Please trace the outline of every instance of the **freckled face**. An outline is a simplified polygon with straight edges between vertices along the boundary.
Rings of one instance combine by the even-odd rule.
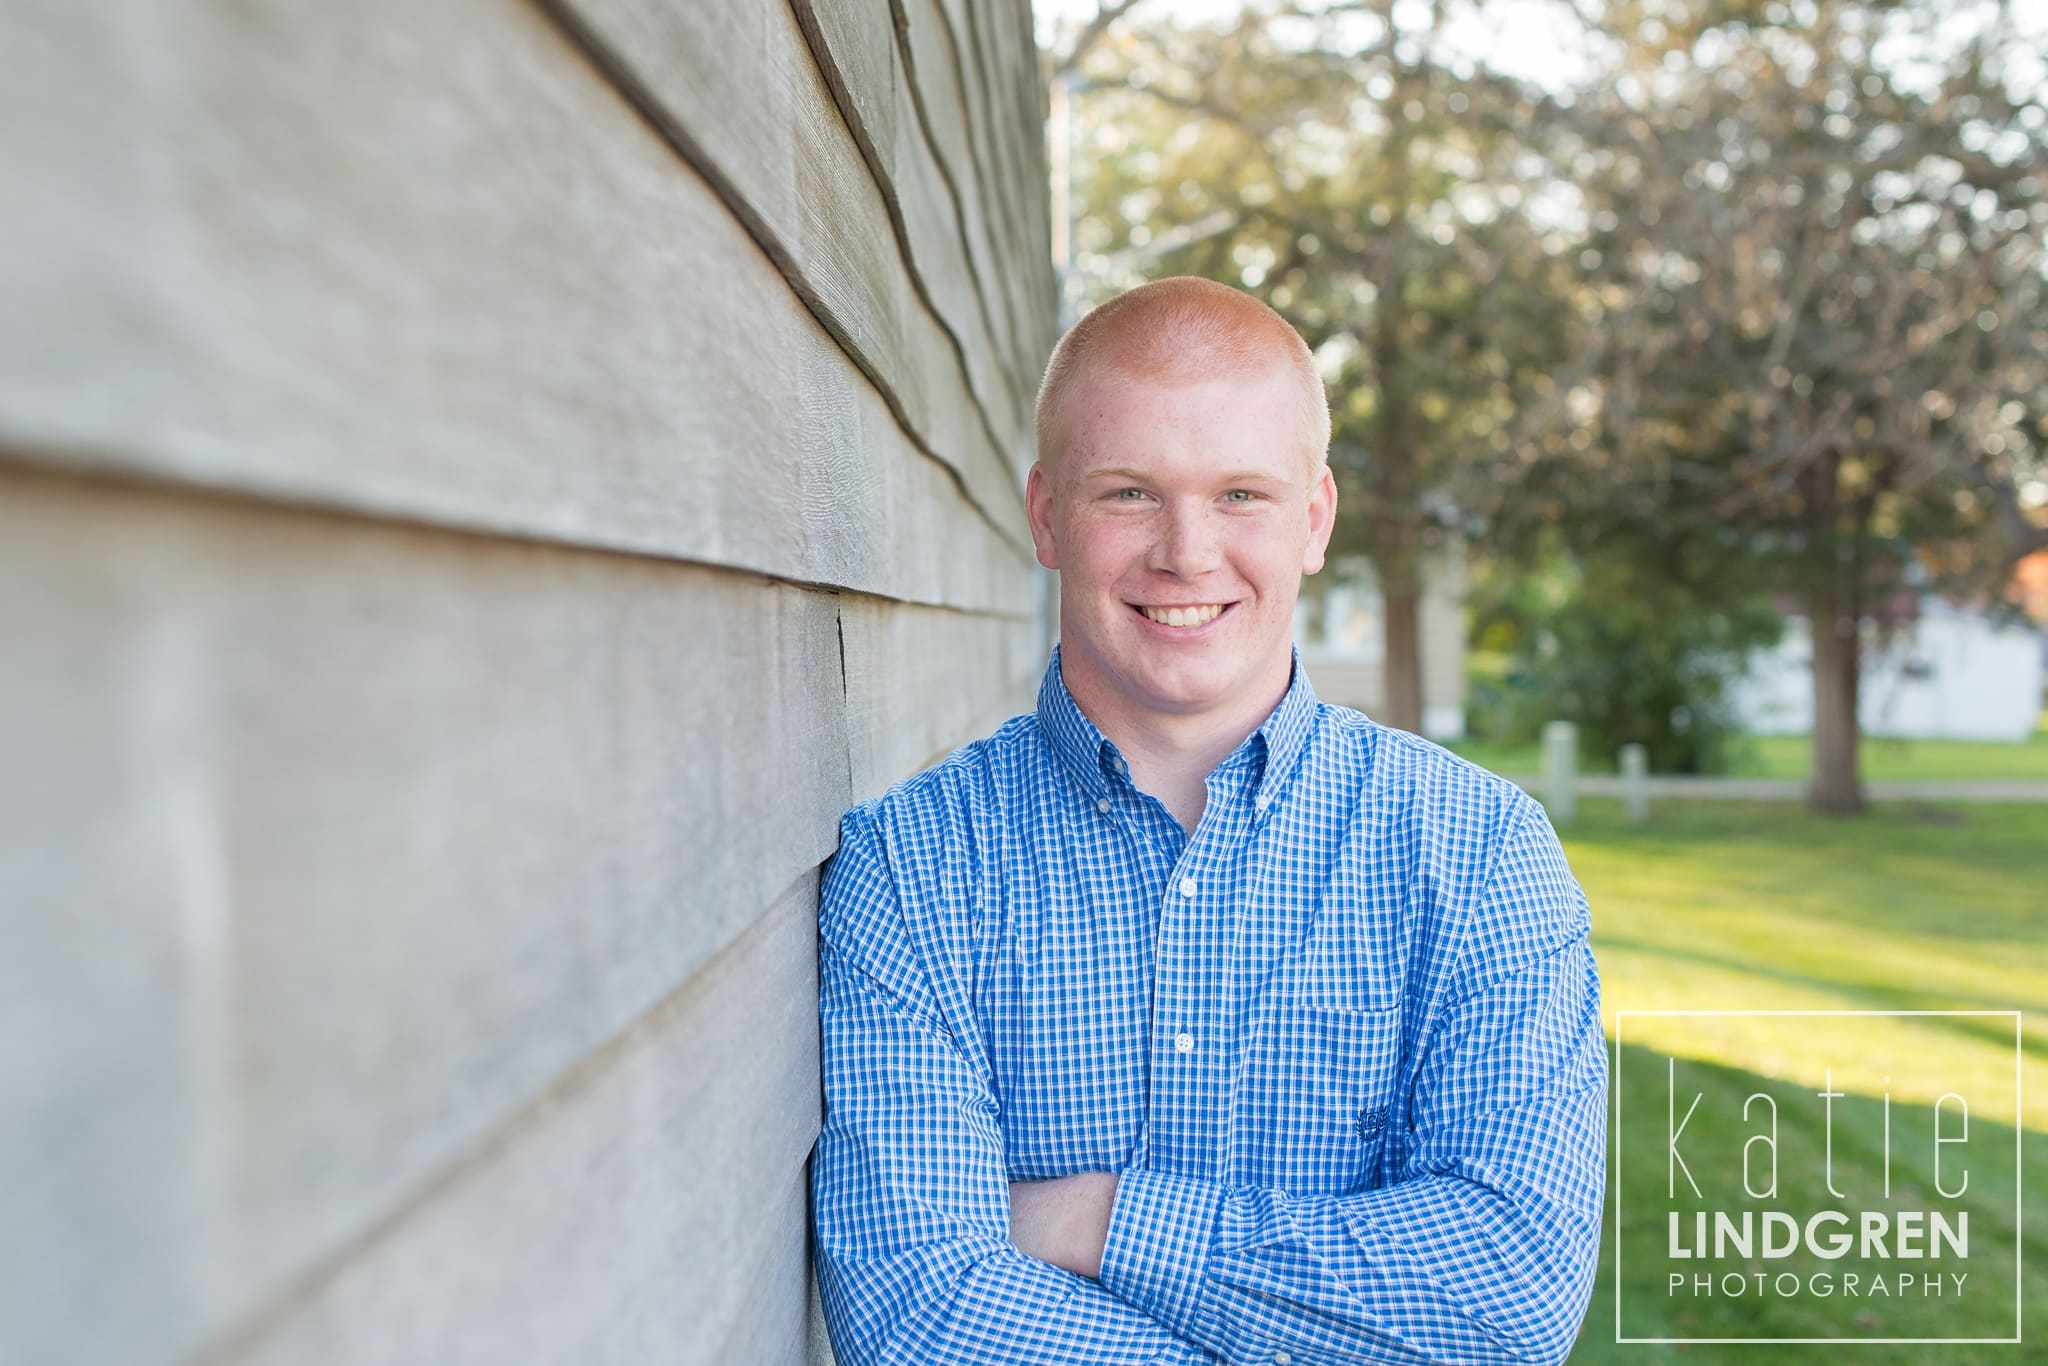
[[[1060,572],[1062,667],[1069,688],[1099,725],[1142,724],[1167,717],[1208,715],[1222,725],[1255,725],[1278,701],[1290,677],[1293,611],[1303,575],[1320,569],[1333,524],[1336,488],[1326,467],[1312,471],[1295,379],[1277,365],[1271,371],[1217,376],[1186,384],[1083,379],[1070,401],[1071,420],[1054,470],[1033,466],[1026,499],[1039,561]]]

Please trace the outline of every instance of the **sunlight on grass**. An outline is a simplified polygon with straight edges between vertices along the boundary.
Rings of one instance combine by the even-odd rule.
[[[1931,1106],[1947,1092],[1992,1099],[1972,1106],[1971,1115],[2015,1125],[2016,1023],[2010,1014],[1905,1017],[1858,1015],[1720,1015],[1704,1017],[1640,1016],[1616,1021],[1626,1045],[1759,1073],[1817,1096],[1824,1089],[1876,1099],[1889,1095],[1895,1103]],[[1790,1009],[1857,1010],[1853,1003],[1824,1003]],[[1712,1009],[1772,1009],[1760,1006]]]
[[[1611,1177],[1624,1196],[1611,1206],[1593,1303],[1574,1363],[1805,1359],[1812,1347],[1701,1344],[1699,1340],[2005,1337],[2013,1333],[2014,1302],[2048,1299],[2048,1232],[2019,1218],[2018,1187],[2048,1190],[2048,1034],[2035,1038],[2048,1005],[2048,806],[1885,804],[1859,820],[1820,819],[1793,803],[1658,803],[1648,827],[1628,826],[1616,802],[1587,800],[1562,839],[1591,903],[1609,1033],[1620,1027],[1613,1080],[1624,1103],[1613,1131]],[[1941,1269],[1972,1277],[1970,1299],[1900,1295],[1850,1301],[1806,1293],[1743,1297],[1672,1290],[1664,1215],[1689,1201],[1668,1199],[1671,1114],[1698,1099],[1683,1145],[1704,1193],[1699,1209],[1967,1210],[1970,1253]],[[1745,1198],[1746,1162],[1762,1122],[1745,1108],[1757,1094],[1771,1095],[1787,1185],[1772,1201]],[[2011,1346],[1871,1342],[1853,1348],[1860,1363],[1990,1363],[2013,1359]],[[1621,1011],[2021,1011],[2035,1016],[2016,1044],[2009,1015],[1618,1016]],[[1847,1268],[1798,1251],[1782,1260],[1715,1263],[1717,1269],[1803,1279]],[[1950,1092],[1968,1097],[1967,1138],[1946,1178],[1929,1163],[1962,1115]],[[1617,1342],[1617,1336],[1687,1339],[1691,1345]]]
[[[1619,1010],[2048,1011],[2048,806],[1960,806],[1937,813],[1910,807],[1883,807],[1860,821],[1830,821],[1781,803],[1664,804],[1646,828],[1628,827],[1613,802],[1587,802],[1564,835],[1567,852],[1594,908],[1595,944],[1609,1019]],[[1800,1047],[1800,1063],[1772,1051],[1767,1020],[1632,1021],[1629,1040],[1818,1087],[1822,1052],[1833,1058],[1837,1088],[1881,1095],[1889,1060],[1939,1048],[1945,1066],[1980,1083],[2012,1074],[2014,1056],[2009,1021],[1864,1018],[1810,1022],[1815,1048]],[[2024,1061],[2028,1090],[2048,1096],[2048,1057],[2035,1050]],[[1936,1096],[1907,1088],[1896,1097],[1931,1103]],[[2009,1106],[1995,1118],[2020,1124]]]

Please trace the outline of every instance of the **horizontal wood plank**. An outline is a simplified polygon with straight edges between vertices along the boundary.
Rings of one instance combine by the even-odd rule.
[[[1030,410],[1043,349],[1011,313],[1010,276],[1051,288],[1050,252],[1028,259],[1000,260],[992,249],[980,199],[960,196],[959,188],[946,178],[914,100],[912,85],[900,57],[887,0],[792,0],[792,5],[851,128],[876,171],[886,203],[905,244],[907,258],[957,336],[990,357],[993,376],[1006,385],[1019,418]]]
[[[704,562],[896,598],[981,610],[1022,611],[1030,562],[1012,477],[971,415],[948,408],[945,431],[908,428],[720,199],[544,15],[502,0],[291,8],[259,23],[234,6],[191,0],[141,11],[34,0],[13,12],[0,58],[0,159],[10,190],[0,243],[0,452],[77,469],[112,470],[387,516]],[[905,350],[919,372],[949,360],[927,338]],[[972,406],[960,382],[939,377],[930,401]],[[839,218],[820,200],[811,237],[832,241]]]
[[[707,570],[0,469],[0,615],[10,634],[0,696],[0,904],[11,909],[0,973],[0,1184],[14,1193],[0,1231],[0,1359],[42,1363],[177,1360],[366,1228],[704,964],[834,846],[838,816],[851,799],[846,694],[835,596]],[[785,1046],[766,1036],[726,1061],[738,1078]]]
[[[992,60],[992,81],[984,102],[991,110],[997,136],[1005,142],[1016,183],[1021,248],[1027,255],[1051,260],[1049,168],[1045,159],[1046,113],[1043,101],[1043,76],[1029,6],[1001,0],[977,13],[977,23]],[[1044,325],[1050,314],[1040,312],[1054,301],[1054,285],[1050,280],[1044,289],[1034,291],[1026,303],[1031,309],[1031,346],[1048,349],[1054,339]]]
[[[683,153],[717,184],[794,286],[854,358],[900,406],[912,428],[929,433],[930,449],[956,466],[970,494],[993,521],[1013,518],[1021,509],[1021,479],[1011,461],[1011,443],[1025,422],[984,347],[969,345],[928,307],[902,255],[884,200],[787,3],[730,6],[674,5],[658,0],[544,0]]]
[[[988,42],[987,5],[972,5],[960,0],[941,0],[954,46],[970,92],[969,111],[985,157],[985,167],[990,179],[986,189],[992,203],[1001,207],[1012,248],[1021,256],[1028,251],[1022,176],[1018,174],[1014,129],[1006,117],[1009,108],[1006,69]]]
[[[1034,623],[995,620],[848,597],[840,608],[848,682],[852,752],[851,779],[855,797],[865,799],[937,760],[962,743],[985,735],[1009,716],[1031,709],[1047,656],[1041,628]]]
[[[1053,226],[1050,169],[1044,157],[1047,111],[1044,107],[1044,70],[1038,61],[1038,45],[1028,4],[1007,3],[993,5],[983,20],[985,35],[1001,74],[998,87],[989,91],[989,105],[997,114],[997,130],[1012,151],[1018,177],[1018,221],[1026,254],[1053,261]],[[1034,335],[1034,345],[1052,348],[1051,315],[1044,313],[1044,329]],[[1050,281],[1042,291],[1034,291],[1033,303],[1051,308],[1054,288]]]
[[[805,1359],[808,1219],[805,1160],[820,1118],[815,939],[816,878],[806,877],[720,958],[520,1119],[515,1128],[390,1222],[343,1264],[309,1284],[212,1358],[252,1366],[497,1366],[509,1362],[714,1364],[734,1361],[799,1366]]]
[[[1040,256],[1024,245],[1014,230],[1014,211],[994,183],[989,151],[979,130],[986,120],[976,109],[979,93],[969,69],[961,65],[949,19],[937,0],[889,0],[914,100],[941,167],[983,229],[993,261],[1049,259],[1049,251]],[[1006,289],[1013,315],[1028,315],[1035,296],[1052,294],[1051,282],[1035,283],[1033,277],[999,268],[992,283]],[[1034,347],[1027,335],[1021,342],[1040,358],[1027,374],[1027,390],[1033,394],[1048,344]]]

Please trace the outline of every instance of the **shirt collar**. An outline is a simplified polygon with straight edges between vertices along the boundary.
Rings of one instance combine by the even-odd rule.
[[[1109,795],[1109,771],[1123,773],[1121,757],[1114,744],[1085,716],[1066,687],[1061,673],[1060,652],[1056,646],[1038,693],[1037,716],[1053,753],[1088,797],[1096,799]],[[1293,654],[1290,686],[1273,712],[1218,769],[1249,760],[1253,763],[1252,797],[1277,793],[1299,760],[1313,731],[1319,703],[1305,673],[1297,648]]]
[[[1053,752],[1088,798],[1098,798],[1109,795],[1105,767],[1118,758],[1114,746],[1079,708],[1064,683],[1061,671],[1061,653],[1056,645],[1039,689],[1037,711],[1041,728]]]
[[[1257,798],[1275,796],[1294,771],[1313,733],[1319,710],[1318,701],[1296,648],[1293,658],[1290,686],[1277,707],[1256,733],[1264,742],[1266,760],[1253,794]]]

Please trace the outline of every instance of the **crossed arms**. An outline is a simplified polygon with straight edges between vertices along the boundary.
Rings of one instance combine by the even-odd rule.
[[[1098,1363],[1560,1361],[1570,1349],[1590,1289],[1604,1183],[1606,1057],[1582,903],[1548,920],[1555,932],[1538,941],[1488,948],[1489,973],[1461,975],[1458,993],[1432,1006],[1386,1186],[1359,1194],[1303,1196],[1140,1168],[1012,1187],[989,1069],[949,1023],[901,914],[891,914],[889,873],[872,829],[852,822],[826,882],[821,979],[827,1112],[814,1164],[819,1279],[836,1350],[846,1366],[923,1363],[1080,1362]],[[1502,911],[1495,898],[1577,897],[1547,824],[1521,824],[1475,915]]]

